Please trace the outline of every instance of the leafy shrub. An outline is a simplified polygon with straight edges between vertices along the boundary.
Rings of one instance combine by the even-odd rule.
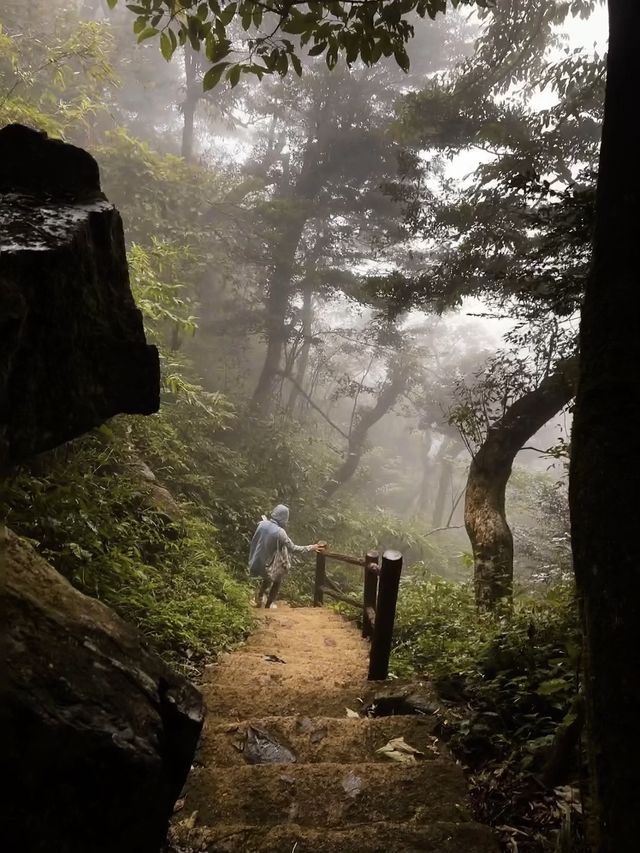
[[[116,418],[108,425],[37,460],[30,470],[24,467],[15,477],[0,483],[0,512],[12,529],[31,540],[46,559],[81,590],[100,599],[137,626],[148,642],[166,657],[180,664],[224,649],[244,636],[252,624],[247,586],[235,578],[216,548],[216,528],[194,505],[173,497],[143,475],[139,431],[158,441],[171,430],[163,415],[148,419]]]
[[[571,824],[576,845],[582,844],[580,814],[562,800],[567,795],[573,804],[578,798],[574,783],[580,771],[577,753],[563,769],[569,786],[555,792],[540,782],[559,728],[575,719],[575,701],[578,691],[580,640],[573,586],[560,584],[516,599],[511,616],[499,618],[476,613],[471,585],[450,582],[421,571],[401,583],[391,670],[400,675],[432,678],[442,701],[442,731],[454,753],[471,771],[471,783],[478,819],[497,827],[505,839],[505,849],[513,849],[513,837],[523,853],[555,850],[555,836],[569,807],[578,820]]]
[[[537,595],[523,596],[516,600],[512,614],[508,618],[476,613],[472,585],[451,582],[422,571],[401,582],[395,631],[392,665],[395,672],[402,675],[419,674],[444,682],[454,676],[463,681],[465,694],[472,695],[478,707],[483,706],[500,714],[503,731],[514,731],[514,725],[524,740],[552,733],[567,712],[576,692],[580,643],[573,589],[569,586],[556,586]]]

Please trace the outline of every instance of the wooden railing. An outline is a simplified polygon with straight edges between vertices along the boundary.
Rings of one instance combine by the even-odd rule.
[[[323,606],[325,594],[362,611],[362,636],[371,640],[368,680],[382,680],[387,679],[399,584],[402,568],[402,556],[399,551],[390,550],[383,553],[381,564],[378,552],[368,551],[363,559],[328,551],[324,542],[324,548],[317,552],[314,591],[314,606]],[[363,568],[363,599],[359,600],[346,594],[327,575],[327,559]]]

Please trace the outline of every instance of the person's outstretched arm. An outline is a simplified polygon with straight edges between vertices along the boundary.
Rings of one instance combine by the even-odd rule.
[[[291,553],[300,553],[316,551],[320,550],[320,547],[318,543],[307,545],[296,545],[290,538],[284,529],[281,529],[280,534],[280,543],[286,547]]]

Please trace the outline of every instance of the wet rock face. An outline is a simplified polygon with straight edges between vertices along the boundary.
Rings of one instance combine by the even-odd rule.
[[[81,434],[118,413],[150,414],[159,406],[159,366],[157,349],[146,344],[141,316],[131,296],[121,218],[100,192],[98,165],[87,152],[17,124],[0,129],[0,469]]]
[[[11,794],[0,799],[0,821],[3,850],[41,853],[159,853],[173,806],[188,773],[203,720],[203,700],[196,689],[141,646],[134,631],[104,605],[77,592],[26,544],[6,532],[0,542],[0,610],[3,619],[2,650],[3,668],[0,683],[0,749],[4,776]]]
[[[93,157],[82,149],[59,140],[49,139],[46,134],[18,124],[5,126],[0,132],[0,193],[20,191],[38,196],[50,196],[75,200],[95,197],[101,195],[98,165]]]

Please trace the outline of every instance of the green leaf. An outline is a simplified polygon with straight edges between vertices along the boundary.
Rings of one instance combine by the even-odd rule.
[[[237,6],[237,2],[232,2],[221,11],[219,18],[222,24],[226,27],[230,24],[236,12]]]
[[[327,42],[322,42],[315,45],[309,50],[309,56],[317,56],[323,53],[327,47]]]
[[[252,23],[252,10],[249,8],[245,8],[242,13],[241,18],[241,25],[243,30],[247,31],[250,27]]]
[[[311,14],[304,15],[295,10],[292,10],[290,19],[286,20],[282,27],[282,30],[288,33],[295,34],[302,34],[313,28],[313,27],[317,22],[315,16]]]
[[[218,83],[224,70],[229,64],[228,62],[222,62],[208,69],[203,79],[203,91],[208,91],[214,88]]]
[[[166,32],[162,32],[160,39],[160,47],[162,55],[167,62],[171,60],[174,50],[175,49],[169,36]]]
[[[147,27],[142,30],[138,36],[137,42],[140,43],[147,39],[151,38],[158,34],[158,29],[154,27]]]
[[[227,79],[232,87],[235,87],[239,81],[240,77],[241,69],[241,65],[233,65],[227,73]]]
[[[561,678],[553,678],[542,682],[538,687],[536,691],[539,695],[545,696],[549,696],[561,691],[566,690],[568,686],[567,681]]]
[[[291,62],[296,73],[300,78],[302,75],[302,65],[300,60],[298,56],[294,54],[290,55]]]
[[[119,0],[107,0],[107,4],[109,8],[110,9],[114,9],[118,1]]]
[[[408,56],[404,48],[397,47],[394,51],[394,56],[398,65],[403,71],[408,72],[410,67],[410,61]]]

